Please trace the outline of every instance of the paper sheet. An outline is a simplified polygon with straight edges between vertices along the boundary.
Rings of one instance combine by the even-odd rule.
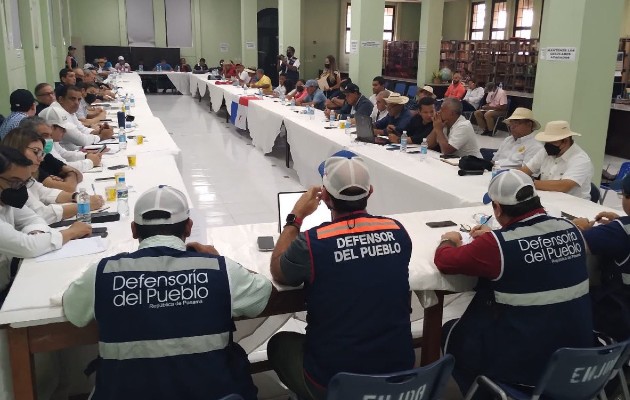
[[[90,238],[78,239],[70,241],[67,243],[60,249],[35,258],[36,262],[52,261],[57,260],[82,256],[104,252],[108,246],[108,242],[106,239],[99,237],[92,237]]]

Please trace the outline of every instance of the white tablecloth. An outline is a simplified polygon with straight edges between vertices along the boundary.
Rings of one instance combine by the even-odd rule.
[[[193,73],[188,72],[162,71],[160,72],[154,71],[142,71],[136,73],[147,76],[151,75],[155,75],[166,76],[180,93],[189,95],[191,94],[190,85],[190,77]]]

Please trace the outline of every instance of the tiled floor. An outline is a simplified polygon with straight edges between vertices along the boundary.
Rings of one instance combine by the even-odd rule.
[[[226,123],[224,114],[217,115],[209,111],[207,100],[199,102],[189,96],[149,95],[148,100],[154,115],[160,118],[183,152],[183,166],[182,175],[197,215],[204,216],[207,227],[264,222],[275,222],[277,218],[276,192],[304,190],[294,171],[285,167],[283,147],[268,155],[264,155],[252,146],[247,134]],[[287,399],[286,390],[278,384],[274,373],[266,372],[254,376],[261,399]],[[480,147],[497,148],[508,132],[500,132],[494,137],[478,136]],[[304,323],[292,318],[282,330],[304,331]],[[611,172],[616,171],[623,160],[606,156],[605,165],[611,163]],[[620,201],[615,195],[607,196],[606,205],[621,210]],[[265,358],[265,344],[252,354],[253,359]],[[445,398],[460,398],[456,390],[451,389]]]

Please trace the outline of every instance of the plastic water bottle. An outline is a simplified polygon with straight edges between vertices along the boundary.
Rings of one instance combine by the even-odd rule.
[[[126,129],[121,127],[118,135],[119,145],[120,150],[125,150],[127,147],[127,140]]]
[[[130,98],[130,105],[131,107],[135,107],[135,96],[132,94]]]
[[[90,204],[90,197],[85,188],[79,188],[79,193],[76,198],[77,204],[77,214],[76,218],[78,222],[91,223]]]
[[[142,64],[138,66],[140,67],[137,69],[141,72],[145,71],[144,70],[144,68]]]
[[[309,119],[313,119],[314,118],[314,114],[312,109],[310,105],[311,104],[309,104],[306,109],[306,113],[309,117]]]
[[[500,88],[498,89],[503,89],[503,84],[504,83],[500,82],[498,87]]]
[[[406,152],[407,150],[407,146],[408,138],[407,131],[403,131],[403,133],[400,138],[400,151],[402,152]]]
[[[348,116],[345,123],[345,134],[349,136],[351,132],[351,121],[350,116]]]
[[[290,104],[290,108],[291,110],[295,110],[295,107],[296,103],[294,98],[292,98]]]
[[[493,178],[502,171],[500,164],[497,162],[495,162],[492,168],[492,178]]]
[[[129,215],[128,194],[128,188],[126,185],[125,176],[119,178],[119,180],[116,186],[117,200],[117,211],[121,217],[125,217]]]
[[[125,105],[126,112],[128,112],[131,108],[131,100],[130,96],[126,96],[124,101]]]
[[[176,69],[177,72],[180,72],[181,70],[180,66],[178,65]]]
[[[423,138],[423,140],[420,146],[420,159],[421,161],[425,161],[427,157],[428,153],[428,145],[427,138]]]
[[[157,67],[157,71],[160,72],[162,71],[162,68],[160,64],[158,64]]]
[[[335,122],[335,114],[334,110],[331,110],[329,116],[329,124],[332,128],[334,126]]]
[[[281,104],[284,105],[285,105],[286,97],[284,93],[281,93],[279,97],[280,97]]]

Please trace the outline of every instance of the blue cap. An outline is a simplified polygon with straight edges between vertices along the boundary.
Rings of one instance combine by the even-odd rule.
[[[630,173],[627,173],[624,177],[622,181],[622,190],[624,194],[630,194]]]
[[[483,204],[488,204],[492,202],[492,201],[488,193],[485,193],[483,197]]]
[[[341,150],[331,155],[330,157],[342,157],[350,159],[357,157],[357,154],[347,150]],[[323,178],[324,174],[324,168],[326,160],[322,161],[318,168],[319,173]]]

